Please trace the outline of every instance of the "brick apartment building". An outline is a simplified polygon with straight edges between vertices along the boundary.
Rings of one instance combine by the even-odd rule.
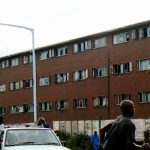
[[[60,43],[46,46],[36,49],[37,85],[37,96],[38,116],[44,116],[50,125],[54,126],[54,122],[61,121],[90,120],[101,120],[114,119],[119,113],[119,105],[122,100],[127,99],[134,101],[136,110],[135,119],[148,119],[150,116],[150,38],[150,21],[143,22],[116,29],[87,36]],[[0,58],[0,115],[3,115],[6,124],[33,122],[33,91],[32,68],[32,54],[29,50],[25,52],[19,53],[13,55]]]

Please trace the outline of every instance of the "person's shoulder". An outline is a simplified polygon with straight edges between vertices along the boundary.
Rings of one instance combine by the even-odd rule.
[[[49,128],[49,125],[48,124],[44,124],[44,128]]]
[[[121,120],[120,123],[125,125],[130,126],[135,128],[135,125],[129,117],[121,116]]]

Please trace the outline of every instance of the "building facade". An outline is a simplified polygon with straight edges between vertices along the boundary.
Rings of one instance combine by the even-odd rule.
[[[36,49],[37,85],[37,100],[38,116],[42,116],[45,117],[49,124],[52,126],[58,122],[63,121],[88,120],[92,121],[97,120],[103,120],[114,119],[119,113],[119,105],[122,100],[127,99],[134,101],[136,110],[134,119],[148,119],[150,115],[150,88],[150,21],[143,22],[116,29],[87,36],[56,44],[42,47]],[[24,52],[0,58],[0,115],[3,115],[6,124],[33,122],[33,88],[32,65],[32,53],[29,51]]]

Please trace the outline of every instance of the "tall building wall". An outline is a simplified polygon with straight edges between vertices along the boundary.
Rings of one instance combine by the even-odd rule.
[[[148,84],[150,80],[150,63],[148,64],[150,57],[150,21],[147,21],[113,30],[95,34],[88,36],[60,43],[39,48],[36,49],[37,85],[37,94],[38,116],[43,116],[52,125],[54,121],[94,120],[102,120],[113,119],[120,114],[119,103],[124,99],[130,99],[134,101],[136,110],[135,119],[145,119],[149,118],[150,98],[150,84]],[[33,122],[33,106],[29,105],[33,103],[33,97],[32,78],[32,61],[30,62],[32,52],[28,51],[22,53],[10,56],[7,56],[0,59],[0,114],[4,116],[4,119],[7,124]],[[57,79],[58,84],[56,81],[56,74],[58,74]],[[65,82],[58,83],[63,80]]]

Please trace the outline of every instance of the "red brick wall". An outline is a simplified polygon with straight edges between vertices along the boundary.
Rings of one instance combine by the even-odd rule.
[[[150,104],[140,104],[138,94],[139,91],[150,90],[150,75],[147,71],[139,72],[137,69],[137,61],[146,58],[150,58],[150,40],[149,38],[141,40],[129,41],[130,42],[114,45],[112,43],[112,36],[110,32],[107,42],[107,46],[103,48],[88,50],[84,52],[73,54],[72,51],[73,42],[69,42],[64,46],[68,46],[68,55],[56,58],[51,58],[43,61],[39,61],[37,56],[37,103],[49,100],[53,101],[53,107],[52,111],[48,112],[38,112],[38,116],[44,116],[49,123],[55,120],[83,120],[106,119],[112,119],[116,117],[120,113],[119,106],[115,106],[114,95],[120,93],[131,93],[131,99],[135,102],[135,106],[136,110],[135,118],[149,118]],[[32,78],[32,63],[24,65],[22,63],[22,57],[20,54],[20,65],[15,67],[7,68],[0,70],[0,79],[2,83],[7,83],[7,91],[3,93],[0,93],[0,99],[1,105],[6,106],[25,104],[33,102],[32,88],[15,90],[16,91],[9,91],[9,82],[27,79]],[[111,67],[114,64],[124,63],[127,62],[133,62],[133,70],[131,73],[120,75],[112,75],[111,73],[109,77],[103,77],[94,79],[92,75],[92,68],[100,66],[108,66],[108,62]],[[7,113],[4,117],[5,123],[12,123],[33,122],[33,113],[29,113],[11,114]],[[102,96],[100,95],[108,96],[110,104],[109,107],[106,106],[98,108],[93,108],[93,97],[96,96]],[[89,73],[88,75],[88,79],[81,81],[73,81],[72,75],[74,70],[88,69]],[[73,109],[73,99],[82,97],[87,97],[88,101],[88,106],[84,109]],[[69,82],[65,83],[57,84],[55,82],[55,74],[60,73],[64,73],[69,71]],[[64,99],[68,99],[68,110],[63,111],[59,111],[55,109],[55,101]],[[43,76],[51,76],[51,81],[50,85],[39,87],[38,79]]]

